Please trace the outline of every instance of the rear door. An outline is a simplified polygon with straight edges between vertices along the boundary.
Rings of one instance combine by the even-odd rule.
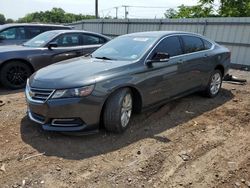
[[[206,65],[208,57],[208,53],[205,48],[203,40],[200,37],[188,35],[182,35],[181,37],[184,49],[185,55],[183,58],[183,62],[179,66],[179,73],[183,76],[181,82],[182,83],[186,83],[182,85],[183,89],[188,90],[198,88],[200,87],[204,79],[204,72]]]
[[[40,34],[43,32],[44,32],[42,27],[38,26],[27,26],[26,29],[27,35],[29,40],[30,39],[31,39]]]

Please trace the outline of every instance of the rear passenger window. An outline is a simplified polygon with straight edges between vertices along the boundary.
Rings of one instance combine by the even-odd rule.
[[[205,49],[207,50],[211,48],[212,46],[212,44],[206,40],[203,39]]]
[[[33,38],[43,32],[41,28],[42,27],[28,27],[27,29],[29,33],[29,37],[30,39]]]
[[[185,53],[190,53],[204,50],[204,47],[202,39],[198,38],[199,37],[189,36],[182,36],[182,38],[183,40]]]
[[[182,50],[180,42],[178,37],[176,36],[171,36],[173,37],[168,37],[162,40],[158,46],[156,48],[153,54],[155,54],[157,52],[161,52],[168,53],[170,56],[171,57],[175,56],[180,55],[183,53]]]
[[[88,45],[97,44],[101,44],[105,43],[106,40],[104,38],[92,35],[83,35],[83,45]]]

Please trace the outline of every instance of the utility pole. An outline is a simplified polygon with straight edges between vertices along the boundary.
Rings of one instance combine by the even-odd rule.
[[[118,7],[115,7],[116,11],[116,19],[118,19]]]
[[[98,0],[95,0],[95,16],[97,20],[98,18]]]
[[[129,11],[128,13],[127,8],[130,6],[126,5],[121,6],[125,8],[125,19],[127,19],[128,15]]]

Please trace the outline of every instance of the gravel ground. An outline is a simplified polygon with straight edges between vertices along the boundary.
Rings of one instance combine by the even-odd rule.
[[[198,94],[191,95],[171,102],[157,109],[133,116],[131,125],[125,133],[120,135],[107,133],[103,130],[94,135],[82,136],[68,136],[57,133],[46,132],[41,129],[39,125],[29,121],[26,116],[26,105],[23,91],[9,91],[0,89],[0,113],[0,187],[103,187],[198,187],[223,187],[250,187],[250,72],[236,71],[232,74],[248,79],[248,83],[244,85],[239,85],[224,83],[221,93],[214,99],[203,98]]]

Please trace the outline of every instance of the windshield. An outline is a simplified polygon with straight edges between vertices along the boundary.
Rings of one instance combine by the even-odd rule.
[[[42,47],[48,43],[50,41],[56,36],[57,36],[58,32],[56,31],[48,31],[50,32],[45,32],[37,36],[23,44],[24,46],[33,47]]]
[[[120,60],[130,61],[139,59],[147,49],[153,45],[157,38],[153,37],[147,37],[127,36],[123,36],[114,39],[109,42],[98,49],[92,54],[92,57],[101,59]]]

